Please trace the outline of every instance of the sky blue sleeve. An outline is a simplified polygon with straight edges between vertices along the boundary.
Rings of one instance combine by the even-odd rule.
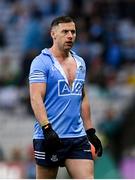
[[[29,78],[29,83],[43,83],[41,82],[46,83],[47,81],[47,68],[44,63],[42,58],[39,56],[37,57],[32,61],[30,69]]]

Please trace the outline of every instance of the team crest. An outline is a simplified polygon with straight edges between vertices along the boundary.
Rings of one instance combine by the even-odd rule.
[[[85,71],[85,70],[83,66],[81,65],[80,64],[79,69],[83,74]]]
[[[52,155],[51,160],[51,161],[55,162],[59,160],[58,159],[57,155]]]

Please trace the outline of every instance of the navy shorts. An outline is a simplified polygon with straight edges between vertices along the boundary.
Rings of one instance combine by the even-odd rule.
[[[35,139],[33,140],[34,154],[35,156],[36,164],[47,167],[53,167],[64,166],[64,163],[66,159],[87,159],[92,160],[92,156],[90,146],[90,144],[87,138],[87,136],[82,136],[84,137],[70,138],[61,138],[61,139],[63,146],[62,148],[58,150],[54,153],[52,154],[45,152],[45,146],[44,139]]]

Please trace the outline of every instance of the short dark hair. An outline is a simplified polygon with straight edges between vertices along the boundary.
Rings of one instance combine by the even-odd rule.
[[[56,18],[52,21],[51,26],[51,28],[58,25],[60,23],[65,23],[74,22],[74,20],[69,16],[60,16]]]

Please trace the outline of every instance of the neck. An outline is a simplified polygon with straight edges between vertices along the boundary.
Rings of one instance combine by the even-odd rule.
[[[63,51],[53,46],[50,48],[50,50],[55,57],[64,58],[66,58],[70,56],[70,51],[69,50],[65,51],[67,50],[64,51],[63,49]]]

